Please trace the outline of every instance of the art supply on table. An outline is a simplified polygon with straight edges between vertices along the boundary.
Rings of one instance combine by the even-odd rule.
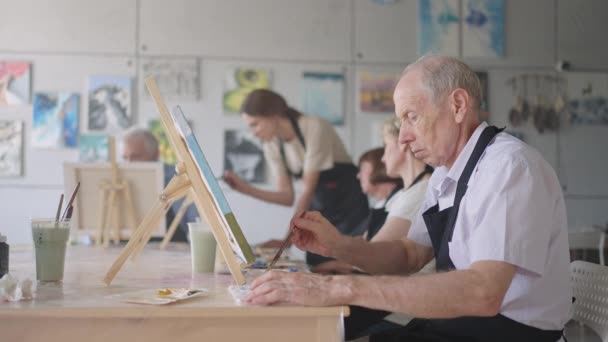
[[[137,304],[160,305],[171,304],[195,297],[202,296],[208,293],[208,289],[177,288],[165,288],[161,289],[149,289],[113,295],[107,297],[107,298],[124,302]]]
[[[228,289],[233,298],[237,303],[241,303],[243,299],[249,292],[249,285],[245,284],[246,285],[229,285]]]
[[[55,218],[56,223],[57,222],[59,221],[62,207],[63,200],[64,198],[64,194],[61,194]]]
[[[128,259],[139,254],[151,237],[153,227],[164,214],[164,210],[174,202],[191,193],[198,212],[207,219],[216,239],[217,246],[221,249],[222,253],[234,280],[238,284],[244,284],[246,280],[240,266],[241,260],[247,263],[255,262],[255,257],[227,200],[213,173],[209,164],[180,107],[175,107],[172,114],[168,109],[153,76],[150,76],[144,81],[158,110],[167,136],[175,152],[178,161],[176,165],[177,173],[171,179],[160,196],[144,217],[142,222],[132,234],[127,244],[121,252],[104,277],[104,282],[109,285]]]
[[[72,206],[80,186],[80,182],[78,182],[72,194],[71,195],[69,200],[67,204],[66,205],[63,215],[61,217],[62,220],[66,219],[69,211]]]
[[[10,274],[6,274],[2,277],[0,277],[0,301],[8,301],[13,302],[23,300],[28,300],[33,298],[32,289],[32,281],[27,278],[20,281],[19,279],[15,277]]]
[[[267,270],[271,270],[275,263],[278,261],[286,247],[288,246],[292,239],[295,231],[294,227],[290,227],[290,229],[289,233],[283,242],[277,253],[270,263],[268,265]],[[304,211],[300,213],[299,218],[303,218],[306,212],[307,211]]]
[[[7,237],[3,235],[0,232],[0,278],[1,278],[6,274],[9,272],[9,246],[7,242]]]
[[[57,221],[53,219],[32,219],[31,223],[33,243],[35,248],[36,276],[37,280],[42,282],[51,281],[63,281],[66,246],[69,239],[70,227],[70,221],[63,220]]]

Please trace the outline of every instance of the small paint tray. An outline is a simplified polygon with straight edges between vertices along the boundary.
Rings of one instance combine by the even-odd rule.
[[[162,305],[169,304],[204,295],[209,291],[205,289],[177,288],[165,288],[163,289],[149,289],[113,295],[106,298],[109,298],[123,302],[140,304],[157,305]]]

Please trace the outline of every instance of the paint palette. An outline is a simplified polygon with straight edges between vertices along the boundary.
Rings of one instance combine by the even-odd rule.
[[[209,290],[203,289],[177,288],[164,288],[162,289],[149,289],[125,293],[109,296],[108,298],[122,302],[153,305],[163,305],[173,303],[206,294]]]

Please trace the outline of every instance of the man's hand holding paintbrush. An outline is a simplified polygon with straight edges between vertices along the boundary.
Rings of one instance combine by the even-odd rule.
[[[318,212],[309,212],[305,211],[296,214],[290,221],[290,230],[288,235],[281,247],[267,268],[270,269],[279,258],[284,250],[290,242],[300,249],[332,258],[337,245],[341,243],[346,243],[348,239],[344,236],[326,219]]]
[[[293,234],[291,241],[295,246],[302,250],[311,252],[328,257],[335,257],[334,253],[337,246],[341,243],[346,243],[348,239],[344,236],[324,217],[318,212],[304,212],[300,215],[296,215],[291,221],[291,227]]]

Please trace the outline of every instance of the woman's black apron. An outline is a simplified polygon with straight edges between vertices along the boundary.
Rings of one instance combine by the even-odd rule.
[[[363,235],[367,227],[365,225],[369,210],[367,197],[362,191],[357,177],[358,169],[351,163],[336,163],[332,169],[321,171],[310,209],[318,211],[343,234],[353,236]],[[312,253],[306,252],[306,263],[313,266],[332,259]],[[296,119],[289,117],[289,119],[298,139],[306,150],[306,144],[302,133]],[[287,172],[292,176],[298,179],[302,177],[302,171],[295,173],[291,171],[287,163],[283,144],[280,143],[280,153]]]
[[[370,209],[367,221],[367,234],[366,238],[368,242],[375,236],[384,224],[387,218],[388,214],[387,210],[386,205],[390,199],[403,189],[403,186],[397,185],[393,191],[389,195],[386,199],[382,207],[378,208],[370,208]]]
[[[400,191],[404,188],[401,184],[392,191],[386,199],[383,206],[380,208],[371,208],[368,218],[367,231],[367,235],[366,239],[369,241],[377,234],[386,221],[388,215],[388,211],[386,205],[390,200],[393,197]],[[408,187],[408,190],[419,182],[428,174],[432,174],[433,168],[427,165],[426,165],[425,169],[418,175]]]
[[[508,342],[515,341],[554,342],[560,340],[563,331],[558,330],[552,331],[540,329],[523,324],[499,314],[492,317],[464,317],[449,319],[414,319],[404,327],[372,335],[369,341],[448,342]],[[423,215],[432,244],[436,261],[436,267],[438,272],[454,270],[454,265],[449,255],[449,242],[451,241],[460,203],[467,190],[467,183],[485,149],[495,136],[503,130],[490,125],[484,129],[458,181],[456,193],[453,206],[440,211],[438,204],[425,211]]]

